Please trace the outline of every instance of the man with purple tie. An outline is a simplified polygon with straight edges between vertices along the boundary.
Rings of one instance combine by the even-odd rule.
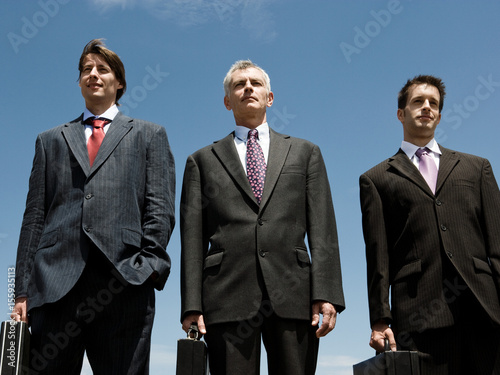
[[[211,375],[251,375],[259,373],[261,337],[267,352],[269,374],[305,375],[315,373],[319,339],[335,327],[337,313],[344,309],[344,304],[335,217],[326,169],[318,146],[304,140],[277,133],[267,125],[266,109],[273,104],[274,96],[267,73],[249,60],[236,62],[227,73],[224,83],[226,109],[233,112],[236,129],[223,139],[192,154],[187,160],[181,198],[181,288],[183,329],[188,330],[191,324],[196,323],[207,340]],[[305,242],[307,234],[309,250]]]
[[[392,350],[414,350],[419,352],[422,374],[465,375],[488,375],[500,373],[500,302],[500,193],[489,162],[483,158],[450,150],[439,145],[434,138],[435,130],[440,121],[446,89],[440,78],[422,75],[409,80],[399,93],[397,116],[403,127],[404,141],[396,154],[360,176],[360,192],[363,228],[366,250],[370,320],[372,331],[370,345],[380,352],[384,347],[384,340],[388,339]]]

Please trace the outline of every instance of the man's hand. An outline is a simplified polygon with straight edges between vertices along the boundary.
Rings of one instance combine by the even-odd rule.
[[[320,319],[320,314],[324,315],[323,316],[321,326],[317,329],[316,334],[317,338],[321,337],[326,336],[329,332],[333,330],[336,324],[336,320],[337,312],[335,308],[331,303],[324,301],[317,301],[313,303],[312,310],[312,326],[318,326]]]
[[[206,329],[204,321],[203,315],[199,313],[194,313],[187,316],[186,316],[182,323],[182,329],[187,333],[189,329],[192,324],[197,324],[199,332],[203,335],[206,334]]]
[[[11,318],[16,321],[22,321],[26,323],[28,323],[27,309],[27,298],[25,297],[18,297],[20,298],[16,298],[14,308],[11,314]]]
[[[389,342],[391,351],[397,351],[396,345],[395,338],[392,330],[385,321],[379,321],[372,326],[372,330],[371,337],[369,345],[373,348],[378,352],[383,352],[385,349],[384,341],[388,338]]]

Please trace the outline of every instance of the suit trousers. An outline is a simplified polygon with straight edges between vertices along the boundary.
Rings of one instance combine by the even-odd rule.
[[[30,311],[31,334],[31,374],[64,375],[80,374],[85,350],[94,375],[139,375],[149,374],[150,341],[155,309],[155,296],[152,281],[148,281],[142,285],[131,285],[127,283],[98,249],[92,247],[85,269],[75,286],[59,301],[41,306]]]
[[[449,293],[447,303],[453,315],[455,323],[453,326],[411,333],[407,336],[401,335],[398,341],[398,348],[405,350],[419,350],[421,375],[493,375],[500,374],[500,327],[494,325],[491,320],[460,276],[452,268],[448,261],[443,259],[443,272],[446,278],[456,287],[455,294]],[[432,308],[427,312],[432,315]]]
[[[205,337],[208,346],[209,362],[211,375],[258,375],[260,371],[261,337],[267,353],[268,375],[311,375],[315,374],[319,344],[319,340],[315,334],[317,328],[311,326],[311,322],[306,320],[282,319],[276,315],[270,306],[269,301],[264,301],[257,315],[251,319],[233,322],[208,325]]]

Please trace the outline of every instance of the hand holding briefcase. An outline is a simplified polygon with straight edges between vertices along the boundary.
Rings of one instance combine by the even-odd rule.
[[[176,375],[208,375],[207,354],[207,348],[205,342],[199,340],[200,334],[196,325],[191,325],[191,326],[187,334],[187,338],[178,340],[177,353],[177,360]]]
[[[353,366],[353,375],[420,375],[420,370],[418,352],[414,351],[390,351],[389,340],[385,340],[385,351],[369,359],[354,365]]]

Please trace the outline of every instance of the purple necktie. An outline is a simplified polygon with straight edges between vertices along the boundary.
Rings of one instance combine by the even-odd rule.
[[[258,137],[258,132],[255,128],[248,132],[246,158],[247,172],[247,176],[257,201],[260,203],[261,201],[264,185],[266,173],[266,164],[263,152],[261,147],[257,141]]]
[[[422,175],[426,181],[433,193],[435,193],[438,172],[436,164],[433,159],[428,153],[430,150],[427,148],[419,148],[416,152],[416,156],[420,159],[419,164],[419,169]]]

